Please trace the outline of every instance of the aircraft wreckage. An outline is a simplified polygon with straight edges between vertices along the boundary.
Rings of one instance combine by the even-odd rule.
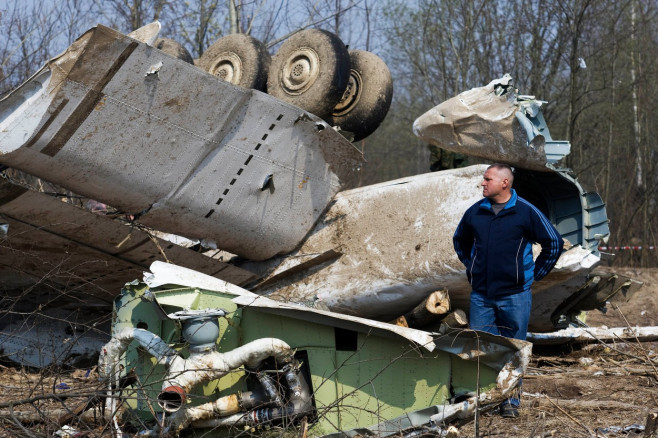
[[[295,40],[260,67],[268,67],[268,94],[221,80],[213,69],[236,68],[234,53],[207,65],[207,71],[153,47],[160,26],[154,23],[127,36],[102,26],[94,27],[0,103],[0,161],[4,168],[0,191],[2,284],[7,298],[17,297],[16,309],[44,309],[70,321],[81,316],[74,309],[107,311],[114,306],[110,337],[99,335],[86,345],[100,355],[99,368],[108,385],[105,415],[150,435],[192,429],[216,428],[224,435],[262,424],[307,424],[312,434],[386,435],[424,427],[441,428],[454,419],[471,415],[478,406],[495,406],[514,388],[528,361],[531,344],[463,329],[456,309],[467,310],[469,289],[463,267],[452,250],[452,234],[464,210],[481,197],[482,165],[425,174],[341,192],[341,183],[364,159],[347,138],[362,138],[376,128],[388,109],[392,87],[385,82],[368,83],[361,55],[351,54],[324,31],[311,40],[329,39],[350,68],[329,69],[303,38]],[[416,120],[413,131],[426,142],[454,151],[515,166],[515,190],[542,210],[565,238],[565,250],[552,273],[534,286],[530,331],[547,333],[577,323],[581,311],[602,308],[613,299],[628,299],[639,285],[631,279],[595,270],[602,257],[597,246],[609,236],[605,207],[599,195],[584,190],[569,170],[558,166],[571,145],[551,138],[536,98],[517,95],[508,76],[442,103]],[[0,343],[4,356],[31,366],[61,363],[72,353],[49,324],[48,334],[20,330],[27,322],[11,312],[3,316]],[[351,79],[350,85],[334,80],[315,83],[328,70]],[[354,123],[374,103],[378,105],[366,128]],[[203,244],[218,249],[199,253],[191,247]],[[386,323],[402,316],[407,327]],[[332,89],[332,100],[316,90]],[[148,271],[143,280],[124,284]]]

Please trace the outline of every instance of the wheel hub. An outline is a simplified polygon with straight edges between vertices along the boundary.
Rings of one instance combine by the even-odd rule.
[[[239,84],[242,74],[242,63],[239,56],[232,52],[226,52],[219,55],[210,71],[214,75],[232,84]]]
[[[302,48],[292,53],[285,63],[283,68],[282,87],[288,94],[297,95],[302,94],[312,86],[319,74],[319,57],[315,51],[309,48]]]
[[[334,108],[333,113],[334,116],[340,116],[346,114],[354,108],[360,99],[362,88],[362,78],[359,72],[350,69],[350,75],[347,87],[342,96],[341,99]]]

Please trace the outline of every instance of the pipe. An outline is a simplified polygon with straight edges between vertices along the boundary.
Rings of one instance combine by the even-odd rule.
[[[245,415],[246,411],[256,406],[262,406],[271,402],[271,397],[263,392],[257,390],[255,391],[247,391],[241,394],[232,394],[221,398],[215,401],[194,407],[188,407],[179,410],[167,418],[167,424],[163,430],[160,430],[160,426],[156,425],[153,429],[139,433],[140,438],[153,437],[160,437],[162,433],[179,432],[186,428],[193,421],[223,417],[239,418]]]
[[[117,367],[119,363],[120,358],[134,339],[137,342],[162,364],[167,365],[171,363],[174,358],[178,357],[176,351],[171,348],[158,336],[146,330],[137,328],[124,328],[113,336],[112,338],[101,350],[98,369],[100,376],[110,378],[114,381],[118,381]]]
[[[187,360],[182,357],[157,335],[144,329],[134,328],[124,328],[113,336],[111,340],[102,348],[99,360],[99,372],[102,377],[106,377],[116,384],[118,380],[118,373],[117,369],[120,358],[125,352],[132,341],[136,341],[162,364],[169,367],[169,372],[163,383],[161,392],[158,398],[159,405],[167,412],[175,412],[185,404],[189,390],[196,384],[217,379],[229,372],[244,365],[254,368],[268,357],[272,356],[281,363],[290,363],[293,354],[292,349],[283,341],[273,338],[263,338],[251,342],[226,353],[211,352],[207,353],[193,353]]]
[[[257,377],[262,386],[270,401],[277,405],[281,405],[282,401],[280,396],[276,388],[276,384],[270,376],[263,372],[258,372]],[[257,406],[253,404],[249,406],[243,406],[244,410],[248,410]]]
[[[245,411],[250,406],[261,406],[271,402],[272,396],[259,391],[247,392],[240,395],[230,395],[199,406],[180,409],[167,418],[167,424],[162,431],[158,426],[151,430],[141,432],[139,437],[157,437],[163,433],[179,433],[191,424],[194,428],[221,427],[243,425],[254,426],[282,419],[292,420],[298,417],[311,414],[313,410],[311,392],[305,380],[300,374],[300,370],[297,363],[286,364],[282,370],[290,391],[290,398],[288,404]]]
[[[264,338],[253,341],[226,353],[210,352],[192,353],[188,359],[184,359],[158,336],[144,329],[126,328],[120,331],[102,348],[99,360],[99,372],[101,376],[109,378],[109,407],[114,403],[113,388],[119,377],[118,365],[121,357],[134,339],[159,362],[170,369],[162,385],[162,390],[158,397],[158,402],[165,412],[171,413],[168,423],[180,431],[195,420],[216,417],[232,418],[237,415],[241,418],[248,418],[243,414],[237,413],[275,401],[276,406],[258,409],[251,411],[247,422],[257,424],[283,418],[291,418],[309,412],[312,408],[310,392],[304,379],[299,376],[299,367],[293,364],[293,352],[289,345],[283,341],[275,338]],[[241,395],[230,395],[200,406],[182,409],[186,403],[188,391],[194,386],[200,383],[218,379],[229,372],[242,366],[255,368],[269,357],[273,357],[279,364],[285,364],[282,370],[291,392],[290,402],[284,406],[273,381],[264,373],[258,373],[258,378],[265,392],[247,392]]]
[[[177,433],[184,429],[193,421],[200,418],[212,418],[215,416],[227,416],[240,412],[238,395],[232,393],[231,395],[220,398],[213,402],[206,403],[198,406],[181,409],[171,415],[167,420],[166,431],[172,431]]]
[[[238,416],[242,416],[249,410],[257,406],[264,406],[273,400],[262,391],[248,391],[240,394],[232,394],[221,398],[215,401],[198,406],[181,409],[170,416],[168,420],[168,424],[179,432],[188,426],[194,421],[219,417],[225,417],[240,413]]]
[[[285,405],[258,409],[245,413],[240,413],[224,417],[218,418],[207,419],[208,417],[196,419],[192,421],[192,426],[196,428],[208,428],[232,426],[254,426],[278,420],[285,419],[292,420],[302,416],[312,414],[313,408],[311,393],[308,385],[305,380],[300,374],[299,367],[295,364],[289,364],[284,367],[283,372],[291,392],[290,401]]]
[[[169,364],[177,355],[176,351],[172,349],[158,336],[144,329],[132,328],[125,328],[115,334],[109,342],[102,348],[99,356],[98,371],[100,376],[108,379],[108,384],[107,395],[105,406],[109,414],[112,418],[112,423],[115,428],[115,435],[122,435],[117,422],[117,406],[114,391],[122,386],[119,374],[119,360],[133,340],[137,342],[161,363],[165,365]]]
[[[293,354],[292,349],[284,342],[275,338],[263,338],[251,342],[226,353],[213,352],[192,354],[187,360],[175,355],[170,362],[169,372],[163,383],[162,390],[158,397],[159,404],[166,412],[173,413],[180,409],[185,403],[187,394],[192,387],[201,382],[206,382],[220,378],[229,372],[242,366],[254,368],[271,355],[280,363],[288,363],[292,360]]]

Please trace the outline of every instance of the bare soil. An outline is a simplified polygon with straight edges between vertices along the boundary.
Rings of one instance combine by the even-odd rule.
[[[611,342],[606,345],[599,344],[562,346],[558,348],[535,347],[533,357],[524,380],[520,417],[512,419],[503,418],[494,411],[482,412],[479,417],[459,426],[459,437],[645,437],[644,428],[649,414],[658,412],[658,342]],[[92,371],[59,372],[49,371],[34,373],[0,366],[0,437],[21,437],[26,436],[51,437],[62,428],[53,420],[36,422],[29,426],[17,426],[11,417],[19,414],[9,412],[7,401],[12,400],[26,401],[16,410],[39,419],[45,410],[59,409],[61,415],[78,406],[99,390],[97,375]],[[630,302],[613,305],[606,314],[596,311],[588,313],[587,324],[599,327],[658,326],[658,269],[615,269],[615,271],[644,282],[644,287],[634,295]],[[106,426],[75,425],[81,437],[110,437],[111,433]],[[64,399],[53,398],[53,394],[71,397]]]

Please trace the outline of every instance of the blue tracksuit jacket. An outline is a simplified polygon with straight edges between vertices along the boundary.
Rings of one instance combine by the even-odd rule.
[[[562,251],[563,245],[562,239],[557,230],[539,210],[523,198],[517,196],[516,191],[511,189],[512,196],[502,211],[495,215],[487,198],[477,202],[467,210],[459,224],[453,237],[454,248],[460,260],[466,267],[467,275],[473,289],[490,297],[529,290],[534,280],[539,280],[549,273],[557,261]],[[536,261],[533,262],[532,243],[540,243],[542,250]]]

